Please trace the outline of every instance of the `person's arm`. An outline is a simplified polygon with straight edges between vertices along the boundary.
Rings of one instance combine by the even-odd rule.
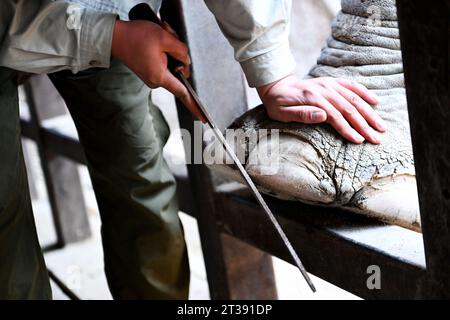
[[[280,0],[205,0],[206,5],[214,15],[222,31],[234,49],[236,60],[240,63],[248,82],[251,87],[259,87],[280,79],[288,75],[294,70],[296,64],[289,47],[290,1]]]
[[[377,103],[377,97],[361,85],[341,79],[324,78],[301,80],[293,74],[295,63],[289,48],[289,41],[291,6],[291,0],[205,0],[206,5],[215,16],[220,28],[234,49],[236,59],[241,65],[250,86],[256,87],[260,97],[266,108],[269,116],[275,120],[286,122],[296,121],[306,123],[318,123],[327,121],[345,138],[356,143],[361,143],[366,139],[373,143],[379,143],[378,131],[382,131],[386,129],[382,119],[376,114],[371,105]]]
[[[177,96],[195,114],[201,118],[198,108],[185,88],[167,69],[166,53],[183,62],[186,68],[190,63],[186,46],[178,40],[168,27],[164,29],[152,23],[140,21],[130,22],[116,21],[116,15],[87,10],[80,7],[74,7],[62,1],[40,0],[3,0],[0,4],[0,66],[33,73],[47,73],[69,68],[74,72],[92,67],[108,67],[111,55],[120,60],[138,75],[150,87],[163,86]],[[290,5],[288,0],[207,0],[211,10],[215,13],[221,27],[235,48],[236,57],[241,63],[251,84],[256,86],[270,116],[276,120],[315,123],[327,120],[345,137],[354,142],[361,142],[362,138],[356,130],[370,141],[377,142],[376,132],[368,125],[383,131],[382,120],[373,111],[367,102],[376,104],[376,98],[365,89],[356,84],[330,79],[300,80],[289,74],[294,64],[288,60],[287,37]]]
[[[168,55],[181,62],[185,66],[181,70],[187,78],[189,74],[190,59],[187,46],[179,40],[176,34],[167,23],[163,23],[163,27],[151,22],[145,21],[117,21],[115,26],[112,47],[112,55],[126,65],[142,79],[149,87],[153,88],[162,87],[169,91],[182,101],[185,106],[198,118],[204,122],[205,120],[200,110],[185,86],[168,70]]]
[[[190,62],[187,47],[173,35],[167,24],[164,29],[152,23],[143,21],[128,22],[117,20],[117,14],[94,11],[62,1],[44,0],[0,0],[0,66],[30,73],[49,73],[67,69],[77,72],[94,67],[108,68],[112,57],[117,58],[131,69],[150,87],[164,87],[175,95],[198,117],[204,121],[197,106],[186,89],[167,69],[167,53],[185,64],[184,72],[187,76]]]
[[[75,72],[94,67],[109,67],[111,56],[111,46],[114,26],[116,19],[116,14],[93,11],[61,1],[43,0],[1,0],[0,5],[0,66],[31,73],[50,73],[65,69],[69,69]]]

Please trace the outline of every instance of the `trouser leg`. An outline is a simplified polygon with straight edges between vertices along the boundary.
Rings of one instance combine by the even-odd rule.
[[[128,68],[117,62],[113,62],[111,68],[106,70],[92,70],[73,75],[69,72],[62,72],[49,76],[65,100],[77,127],[80,139],[86,154],[89,169],[102,220],[102,234],[106,274],[113,297],[120,299],[157,299],[188,298],[189,270],[186,248],[181,225],[178,215],[175,180],[163,158],[162,149],[169,135],[169,129],[159,109],[151,103],[149,89]]]
[[[51,290],[47,271],[37,236],[29,192],[26,171],[24,162],[20,137],[20,127],[18,107],[17,87],[14,72],[8,69],[0,68],[0,299],[51,299]]]

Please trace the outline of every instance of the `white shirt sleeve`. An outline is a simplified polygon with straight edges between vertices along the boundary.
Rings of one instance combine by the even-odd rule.
[[[1,0],[0,7],[2,12],[0,24],[0,66],[32,73],[50,73],[65,69],[69,69],[75,72],[94,67],[109,67],[110,63],[113,30],[117,15],[90,10],[62,1],[40,0]]]
[[[255,87],[267,84],[280,79],[293,72],[295,68],[295,61],[290,50],[289,41],[289,27],[291,11],[291,0],[205,0],[206,5],[215,16],[222,31],[234,48],[235,58],[241,65],[250,86]]]

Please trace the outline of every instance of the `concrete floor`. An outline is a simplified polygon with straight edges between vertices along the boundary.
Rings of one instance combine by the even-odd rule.
[[[103,259],[100,235],[100,220],[96,203],[89,177],[85,167],[80,166],[79,170],[90,223],[93,235],[90,239],[74,244],[69,245],[61,250],[45,253],[45,259],[48,267],[74,291],[83,299],[111,299],[103,271]],[[339,6],[339,0],[306,0],[294,2],[291,41],[291,45],[298,62],[296,73],[300,75],[305,75],[315,60],[329,33],[329,23]],[[300,275],[296,268],[278,259],[273,259],[279,299],[358,299],[357,297],[338,288],[322,280],[312,276],[318,290],[317,294],[312,294]],[[209,299],[208,287],[196,220],[184,214],[179,213],[185,230],[191,268],[191,276],[190,299]],[[33,172],[33,178],[37,191],[37,196],[33,203],[39,238],[42,245],[51,244],[55,239],[54,229],[35,147],[30,141],[24,141],[30,155],[30,160],[27,164]],[[158,105],[164,106],[163,111],[173,131],[176,127],[177,122],[173,99],[166,91],[159,89],[154,92],[153,98]],[[180,137],[172,135],[165,150],[166,158],[170,161],[183,159]],[[76,136],[74,127],[69,116],[65,116],[47,121],[46,125]],[[254,90],[249,90],[249,107],[257,105],[259,100]],[[67,299],[67,298],[52,282],[54,299]]]

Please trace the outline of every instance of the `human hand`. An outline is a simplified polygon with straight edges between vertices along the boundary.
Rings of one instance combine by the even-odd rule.
[[[326,121],[336,129],[338,133],[348,140],[355,143],[360,144],[366,139],[370,142],[376,144],[380,143],[379,132],[383,132],[387,129],[385,123],[372,107],[378,103],[377,96],[361,85],[349,80],[334,78],[319,78],[302,80],[294,75],[290,75],[280,80],[257,88],[260,97],[266,108],[269,117],[275,120],[285,122],[298,122],[310,124],[320,123]]]
[[[187,46],[177,38],[172,29],[165,22],[163,28],[154,23],[146,21],[117,21],[114,28],[112,46],[112,56],[118,59],[127,66],[151,88],[163,87],[172,93],[200,120],[205,121],[202,113],[184,85],[168,70],[168,55],[183,63],[179,70],[184,76],[189,77],[190,73],[189,67],[191,63]]]

